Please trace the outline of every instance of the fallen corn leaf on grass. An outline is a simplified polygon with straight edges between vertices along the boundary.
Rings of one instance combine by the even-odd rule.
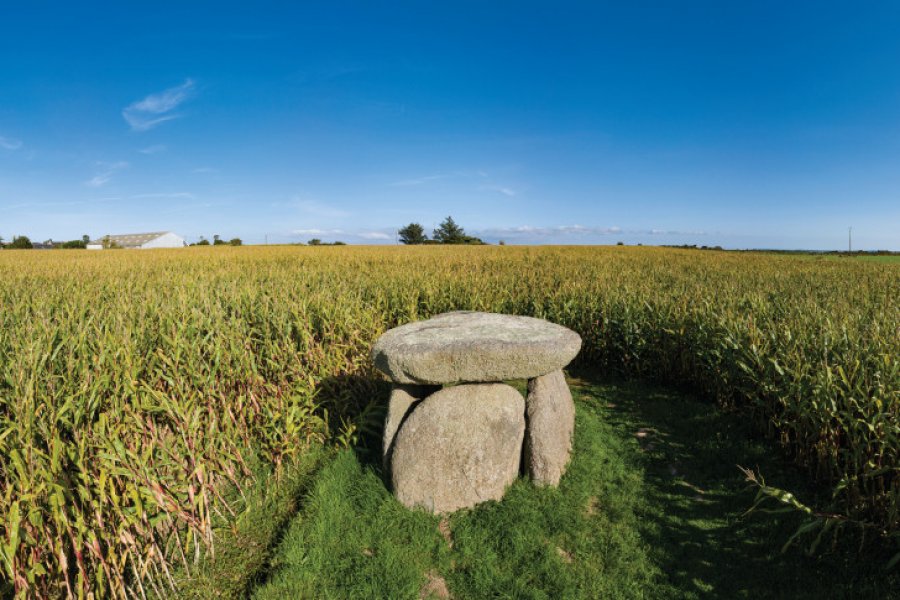
[[[900,269],[896,264],[855,261],[809,261],[787,256],[648,248],[385,247],[255,247],[136,252],[0,252],[0,563],[5,587],[25,595],[140,595],[149,588],[172,589],[179,566],[190,570],[215,548],[214,522],[237,512],[228,499],[253,483],[248,457],[276,465],[302,455],[311,443],[352,443],[358,435],[380,428],[377,406],[384,401],[384,385],[367,360],[370,346],[381,332],[398,324],[450,310],[483,310],[542,317],[579,331],[585,343],[578,361],[611,374],[651,378],[687,389],[727,407],[739,407],[833,494],[826,510],[869,524],[873,535],[895,534],[900,526]]]

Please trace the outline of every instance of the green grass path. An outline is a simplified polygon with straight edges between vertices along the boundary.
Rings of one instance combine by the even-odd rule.
[[[572,380],[577,407],[574,459],[559,489],[539,489],[522,480],[513,485],[501,503],[488,503],[445,519],[407,510],[395,502],[383,483],[375,451],[344,451],[320,470],[274,553],[268,570],[253,592],[255,599],[306,598],[417,598],[421,597],[492,598],[887,598],[900,589],[900,577],[884,573],[885,556],[860,556],[843,547],[811,559],[795,549],[781,555],[780,548],[798,523],[795,515],[744,514],[756,492],[745,483],[737,465],[759,468],[770,482],[802,493],[798,472],[785,465],[769,443],[755,439],[745,419],[671,391],[632,383],[599,383],[589,378]]]

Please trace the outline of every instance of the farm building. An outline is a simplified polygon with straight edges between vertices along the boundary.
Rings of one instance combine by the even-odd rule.
[[[183,237],[171,232],[157,232],[153,233],[145,233],[114,235],[108,235],[98,239],[90,241],[86,247],[90,250],[97,250],[113,248],[138,249],[173,248],[181,248],[187,245]]]

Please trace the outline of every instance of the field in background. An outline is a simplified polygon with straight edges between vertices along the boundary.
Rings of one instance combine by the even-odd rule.
[[[376,430],[385,389],[367,361],[371,342],[388,327],[448,310],[473,309],[539,316],[575,329],[585,340],[579,361],[605,373],[650,378],[689,389],[709,400],[742,409],[834,493],[827,512],[809,526],[813,534],[859,521],[870,537],[900,529],[900,270],[897,265],[862,261],[810,261],[781,256],[638,248],[393,247],[261,248],[257,247],[140,252],[0,252],[0,517],[3,575],[11,588],[52,595],[91,588],[159,594],[216,548],[214,530],[239,516],[259,471],[293,463],[319,443],[349,444],[357,433]]]

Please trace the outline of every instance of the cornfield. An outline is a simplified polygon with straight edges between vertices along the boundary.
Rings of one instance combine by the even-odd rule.
[[[641,248],[396,247],[259,247],[140,252],[0,252],[0,554],[6,589],[24,596],[131,597],[166,595],[177,569],[188,567],[216,549],[212,523],[233,519],[252,474],[248,460],[277,465],[301,454],[310,446],[348,435],[354,421],[382,399],[349,388],[377,380],[367,352],[378,335],[395,325],[450,310],[466,309],[530,315],[567,325],[585,340],[579,362],[610,374],[651,378],[687,388],[727,406],[741,407],[833,492],[835,514],[865,522],[888,534],[900,529],[900,273],[898,265],[746,254]]]

